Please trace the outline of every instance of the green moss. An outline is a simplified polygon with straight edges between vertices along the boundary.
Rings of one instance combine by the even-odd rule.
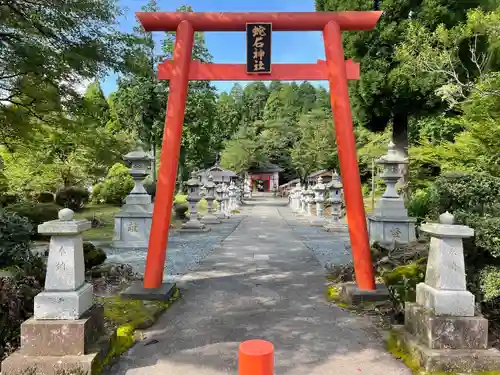
[[[349,308],[349,306],[342,301],[340,294],[340,288],[336,286],[332,285],[329,285],[326,290],[325,295],[327,301],[334,303],[338,306],[342,308]]]
[[[115,358],[119,356],[133,346],[135,342],[135,334],[137,329],[144,329],[149,327],[154,324],[159,315],[163,312],[176,300],[180,297],[180,293],[177,288],[169,301],[153,301],[123,300],[119,297],[101,297],[96,300],[104,306],[104,316],[118,326],[116,332],[116,336],[112,338],[109,351],[103,360],[96,363],[95,364],[91,375],[96,375],[102,373],[103,369],[107,365]]]
[[[403,306],[405,302],[414,302],[416,297],[416,285],[419,283],[424,281],[426,268],[426,259],[422,258],[414,262],[396,267],[392,270],[382,274],[382,279],[389,290],[394,300]]]
[[[445,372],[441,371],[435,372],[428,372],[422,369],[421,366],[420,360],[417,354],[406,346],[402,341],[400,332],[394,329],[389,331],[389,335],[386,342],[387,350],[393,355],[400,360],[416,375],[461,375],[453,372]],[[487,371],[483,372],[470,373],[467,375],[500,375],[500,371]]]

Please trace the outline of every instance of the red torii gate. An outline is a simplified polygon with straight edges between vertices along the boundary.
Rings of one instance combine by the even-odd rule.
[[[353,259],[358,287],[363,290],[375,290],[375,283],[359,172],[348,91],[347,79],[359,79],[359,65],[350,60],[344,61],[341,31],[368,30],[374,28],[382,13],[378,11],[347,11],[343,12],[222,13],[162,12],[137,12],[137,17],[146,31],[176,31],[173,60],[160,63],[158,71],[159,79],[170,79],[170,87],[153,216],[144,279],[144,289],[156,289],[162,286],[164,268],[178,163],[188,84],[188,80],[328,80],[329,84],[341,173],[343,182]],[[192,51],[195,31],[246,31],[246,23],[272,23],[272,31],[323,31],[326,61],[318,60],[317,64],[273,64],[272,73],[263,75],[247,74],[245,64],[204,64],[192,60]]]

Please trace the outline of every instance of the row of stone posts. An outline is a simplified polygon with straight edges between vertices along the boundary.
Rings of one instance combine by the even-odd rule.
[[[222,219],[229,218],[235,210],[239,210],[241,201],[243,197],[241,189],[232,180],[228,186],[227,183],[215,184],[211,175],[207,177],[207,182],[203,185],[199,179],[196,171],[193,171],[190,178],[186,184],[188,188],[188,195],[187,200],[189,204],[189,208],[190,212],[189,219],[180,229],[184,231],[208,231],[211,229],[205,224],[220,224]],[[207,214],[202,217],[200,221],[198,218],[197,205],[203,198],[207,201]],[[216,199],[219,204],[218,210],[214,213],[213,203]],[[204,191],[202,195],[202,187]]]
[[[341,222],[342,216],[343,194],[343,186],[340,180],[340,177],[335,170],[332,175],[332,179],[330,183],[324,185],[322,176],[317,179],[316,184],[307,188],[302,187],[299,182],[291,192],[290,207],[298,215],[309,219],[312,226],[322,226],[328,231],[344,231],[347,227]],[[329,204],[331,208],[329,216],[325,216],[325,203]],[[313,214],[313,205],[315,205],[315,214]]]
[[[380,176],[386,186],[385,192],[377,201],[373,213],[367,217],[367,221],[370,240],[386,246],[391,246],[394,242],[403,243],[409,243],[416,240],[415,229],[415,219],[408,216],[403,199],[398,193],[396,185],[401,176],[400,165],[408,164],[408,159],[396,151],[394,144],[390,141],[387,154],[378,159],[376,163],[384,168]],[[309,186],[306,190],[299,182],[291,192],[290,205],[293,211],[299,215],[309,217],[312,225],[320,226],[324,225],[327,230],[332,231],[343,230],[347,227],[342,223],[343,187],[339,176],[335,171],[332,176],[332,181],[326,186],[320,176],[314,186]],[[329,203],[331,207],[330,217],[325,218],[323,212],[325,203]],[[312,214],[312,206],[316,204],[316,215]],[[328,195],[326,199],[324,194]]]
[[[115,232],[112,246],[116,248],[147,248],[154,207],[152,199],[143,186],[143,180],[148,175],[152,157],[139,146],[136,150],[127,154],[122,158],[131,166],[130,173],[134,181],[134,187],[126,198],[125,203],[115,217]],[[233,181],[228,185],[227,183],[215,184],[212,176],[208,176],[208,181],[203,185],[199,179],[197,171],[193,171],[190,178],[186,183],[188,190],[187,200],[190,212],[189,221],[180,228],[185,231],[206,231],[210,230],[205,224],[219,224],[221,219],[228,218],[235,210],[239,210],[243,197],[242,191]],[[207,202],[207,213],[199,220],[196,206],[203,197]],[[214,212],[213,203],[216,199],[219,204],[218,211]]]

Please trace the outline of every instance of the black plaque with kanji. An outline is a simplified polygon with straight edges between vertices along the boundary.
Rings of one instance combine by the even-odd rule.
[[[256,74],[267,74],[271,73],[271,45],[272,23],[246,23],[247,49],[247,73]]]

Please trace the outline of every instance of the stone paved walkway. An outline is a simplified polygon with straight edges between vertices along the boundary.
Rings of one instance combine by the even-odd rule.
[[[242,341],[254,338],[267,339],[275,345],[276,375],[334,375],[368,374],[373,375],[412,374],[409,370],[385,351],[381,340],[366,320],[327,303],[324,297],[325,285],[324,270],[283,218],[284,209],[277,202],[285,201],[258,199],[244,209],[247,216],[230,236],[224,241],[222,246],[212,251],[196,270],[183,277],[180,286],[183,290],[183,298],[173,305],[146,334],[146,339],[133,347],[112,369],[111,374],[142,375],[208,375],[237,374],[237,346]]]

